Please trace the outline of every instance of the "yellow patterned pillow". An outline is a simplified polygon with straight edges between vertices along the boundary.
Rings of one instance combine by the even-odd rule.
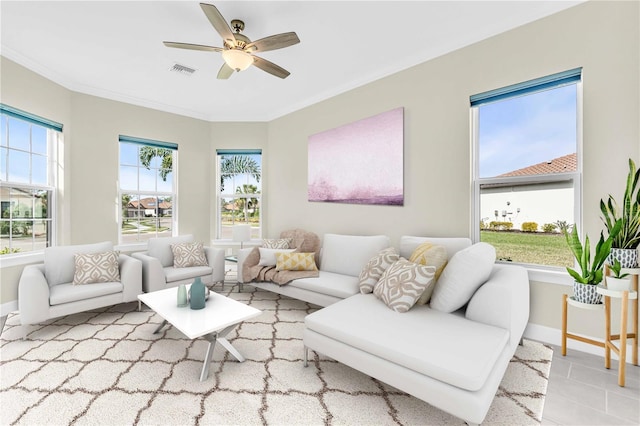
[[[279,271],[287,270],[292,271],[316,271],[317,267],[315,263],[314,253],[288,252],[278,252],[276,255],[276,270]]]
[[[440,275],[446,266],[448,259],[447,251],[445,247],[440,245],[436,245],[426,242],[419,245],[412,254],[409,260],[416,263],[426,266],[433,266],[436,268],[434,281],[437,281]],[[421,296],[417,303],[421,305],[428,303],[435,286],[430,286]]]

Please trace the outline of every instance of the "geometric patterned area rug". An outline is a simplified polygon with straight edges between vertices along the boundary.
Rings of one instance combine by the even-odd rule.
[[[166,327],[158,334],[152,334],[162,318],[144,306],[142,312],[137,312],[137,302],[67,316],[38,325],[21,328],[18,313],[10,314],[0,338],[0,423],[32,425],[82,425],[89,424],[122,425],[139,424],[206,425],[213,424],[256,425],[314,424],[385,425],[464,424],[460,420],[396,389],[319,354],[314,353],[308,368],[303,367],[302,331],[304,317],[319,307],[246,285],[242,293],[227,285],[217,291],[262,310],[262,314],[240,325],[226,337],[247,360],[240,364],[217,344],[215,349],[208,379],[200,383],[199,378],[207,344],[204,339],[189,340],[173,327]],[[525,340],[512,360],[484,423],[516,425],[540,423],[553,350],[541,344]]]

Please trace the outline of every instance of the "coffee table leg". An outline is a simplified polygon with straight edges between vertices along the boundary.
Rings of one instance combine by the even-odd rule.
[[[163,321],[157,328],[153,333],[154,334],[156,334],[168,323],[167,320],[163,320]]]
[[[215,346],[218,337],[216,333],[212,333],[214,334],[209,334],[204,336],[207,341],[209,342],[206,353],[200,377],[200,381],[203,381],[207,379],[211,360]]]

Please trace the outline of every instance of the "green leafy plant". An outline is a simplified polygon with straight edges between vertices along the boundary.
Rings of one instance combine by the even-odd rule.
[[[609,265],[609,269],[613,272],[613,277],[621,279],[626,277],[630,275],[627,273],[621,273],[621,268],[622,270],[621,264],[618,259],[615,259],[613,264]]]
[[[537,232],[538,228],[538,223],[534,222],[523,222],[521,226],[522,231],[527,232]]]
[[[622,227],[622,221],[618,220],[612,228],[611,232],[605,241],[603,233],[601,230],[599,241],[596,245],[593,259],[591,258],[590,243],[588,235],[585,235],[584,246],[580,241],[578,233],[577,226],[574,225],[570,233],[565,232],[566,240],[580,268],[580,273],[569,267],[565,268],[575,281],[583,284],[596,285],[603,281],[603,266],[611,250],[613,240],[620,231]]]
[[[549,233],[555,232],[558,227],[556,224],[552,223],[545,223],[542,228],[544,232]]]
[[[640,242],[640,192],[639,188],[640,174],[640,170],[636,170],[636,166],[633,160],[629,158],[629,171],[627,176],[625,192],[624,193],[622,207],[619,206],[611,194],[606,202],[600,199],[600,209],[602,213],[602,219],[610,235],[612,235],[612,231],[618,220],[622,220],[622,226],[620,231],[613,239],[612,247],[624,249],[633,249],[637,247]]]

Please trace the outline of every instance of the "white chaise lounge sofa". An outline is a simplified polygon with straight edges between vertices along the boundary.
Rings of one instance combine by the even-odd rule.
[[[527,271],[521,266],[495,264],[488,279],[473,295],[466,306],[452,313],[439,312],[428,305],[416,305],[407,312],[397,314],[372,294],[358,294],[306,316],[303,336],[306,366],[309,349],[321,353],[410,394],[471,424],[480,424],[484,420],[508,365],[521,339],[529,317],[529,288]],[[402,257],[408,258],[417,246],[426,241],[445,246],[450,259],[456,252],[471,245],[470,239],[432,239],[402,236],[400,251]],[[467,273],[474,274],[471,267]]]

